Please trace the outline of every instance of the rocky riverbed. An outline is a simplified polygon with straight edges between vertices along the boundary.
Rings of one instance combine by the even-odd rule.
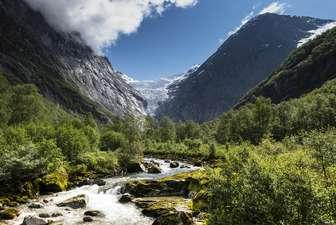
[[[7,220],[0,221],[0,224],[13,225],[40,225],[51,224],[62,225],[82,224],[105,225],[161,225],[169,225],[180,224],[185,225],[194,224],[197,219],[193,217],[193,206],[191,198],[196,196],[197,191],[192,189],[198,181],[193,178],[193,174],[198,173],[199,168],[186,163],[172,161],[153,159],[146,159],[143,168],[145,172],[123,177],[110,178],[98,183],[75,188],[71,190],[51,195],[43,196],[27,204],[13,208],[7,208],[1,211],[0,214],[8,211],[9,216]]]

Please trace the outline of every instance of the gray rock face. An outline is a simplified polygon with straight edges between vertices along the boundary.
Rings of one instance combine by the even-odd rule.
[[[210,120],[218,116],[233,107],[245,93],[267,77],[278,67],[289,54],[293,50],[297,48],[299,42],[304,38],[311,35],[308,31],[314,30],[320,26],[332,22],[329,20],[324,20],[306,17],[295,17],[271,14],[263,14],[251,20],[246,24],[235,34],[228,38],[222,46],[204,63],[193,73],[183,80],[174,84],[169,87],[169,98],[164,103],[160,105],[156,113],[157,117],[168,116],[176,120],[191,120],[202,122]]]
[[[31,216],[27,216],[26,218],[25,216],[23,223],[20,225],[45,225],[49,224],[44,220],[36,217]]]
[[[10,81],[15,82],[32,83],[36,84],[44,95],[71,110],[82,113],[91,113],[97,117],[103,117],[110,112],[116,115],[143,115],[146,103],[142,96],[133,88],[125,82],[118,72],[113,69],[107,58],[96,54],[82,41],[79,35],[75,33],[69,34],[63,33],[56,30],[49,26],[41,14],[32,10],[24,1],[18,0],[4,0],[0,2],[0,72],[4,72]]]
[[[85,208],[87,203],[86,202],[86,196],[84,195],[80,195],[66,200],[65,201],[58,204],[56,205],[59,207],[69,207],[73,209],[76,209]]]

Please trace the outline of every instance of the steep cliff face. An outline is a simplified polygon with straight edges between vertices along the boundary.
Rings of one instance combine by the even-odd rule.
[[[245,93],[267,77],[273,70],[277,68],[280,64],[298,44],[302,39],[310,35],[309,31],[313,30],[332,21],[323,20],[306,17],[295,17],[272,14],[263,14],[251,20],[240,29],[237,33],[233,35],[196,71],[186,79],[169,87],[169,92],[170,98],[159,107],[156,113],[159,116],[168,116],[176,120],[192,120],[201,122],[210,120],[233,107]]]
[[[327,81],[336,78],[336,28],[331,29],[333,30],[328,31],[322,35],[299,48],[290,55],[287,59],[269,78],[262,82],[241,99],[236,107],[239,107],[249,102],[253,102],[256,97],[262,96],[271,99],[275,104],[293,98],[299,97],[313,90],[322,86]]]
[[[146,102],[143,98],[135,89],[125,82],[119,74],[112,67],[107,58],[98,55],[91,50],[81,39],[79,34],[73,33],[69,34],[58,31],[51,27],[45,20],[40,13],[33,10],[21,0],[0,0],[0,70],[4,71],[12,82],[16,82],[33,83],[37,85],[43,94],[61,104],[71,110],[82,113],[92,113],[96,116],[102,118],[111,113],[115,115],[143,115]]]

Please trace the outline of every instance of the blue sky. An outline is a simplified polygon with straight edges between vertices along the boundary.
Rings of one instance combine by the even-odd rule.
[[[115,69],[119,70],[138,80],[142,80],[157,79],[162,76],[167,76],[180,73],[185,71],[193,65],[202,63],[219,47],[221,42],[227,38],[229,32],[232,31],[240,25],[243,19],[249,15],[256,15],[262,10],[275,1],[261,0],[198,0],[198,4],[194,6],[186,8],[171,7],[165,10],[161,15],[155,14],[145,18],[137,30],[137,31],[127,35],[121,35],[114,44],[105,49],[105,53],[110,60]],[[285,10],[285,14],[315,17],[327,19],[336,19],[336,0],[287,0],[276,2]]]

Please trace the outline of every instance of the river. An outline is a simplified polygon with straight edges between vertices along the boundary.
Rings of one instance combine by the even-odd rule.
[[[160,174],[154,174],[142,173],[121,177],[117,177],[106,179],[106,185],[101,187],[94,185],[90,185],[76,188],[68,191],[46,196],[41,196],[36,202],[45,202],[43,209],[29,209],[27,204],[20,207],[21,212],[20,216],[16,219],[7,223],[9,225],[17,225],[21,224],[25,217],[31,215],[37,217],[41,213],[46,213],[50,214],[55,213],[60,213],[63,215],[56,218],[52,218],[53,224],[59,225],[64,224],[64,225],[83,224],[83,213],[88,210],[98,210],[104,213],[105,217],[97,219],[89,224],[96,225],[150,225],[153,223],[153,219],[142,215],[141,211],[132,203],[122,204],[118,202],[121,195],[120,191],[122,187],[127,181],[143,179],[158,179],[184,172],[193,171],[199,168],[180,162],[180,165],[187,166],[184,168],[170,168],[169,163],[162,160],[147,158],[144,161],[149,161],[153,160],[159,164],[162,171]],[[86,209],[71,209],[57,207],[56,204],[68,199],[82,194],[86,195],[87,205]]]

